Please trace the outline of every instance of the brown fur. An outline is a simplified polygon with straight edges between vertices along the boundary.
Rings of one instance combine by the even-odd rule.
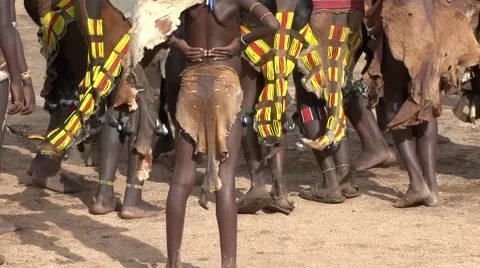
[[[397,0],[384,0],[381,14],[384,33],[393,56],[404,63],[412,80],[409,87],[409,98],[388,126],[395,128],[401,128],[437,117],[441,114],[440,91],[440,78],[446,84],[458,87],[457,67],[467,67],[472,66],[480,62],[480,48],[474,36],[468,20],[464,13],[458,8],[459,3],[454,1],[450,3],[446,0],[432,0],[433,8],[429,8],[427,4],[415,1]],[[376,57],[367,75],[366,80],[373,89],[372,96],[376,98],[382,95],[380,68],[382,48],[381,44],[376,53]]]

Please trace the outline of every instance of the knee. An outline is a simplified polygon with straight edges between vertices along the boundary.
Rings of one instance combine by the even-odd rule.
[[[255,113],[254,111],[243,110],[245,111],[241,111],[239,115],[240,117],[241,124],[243,128],[252,128],[253,130],[253,125]]]
[[[194,183],[190,183],[182,181],[175,181],[175,180],[171,183],[169,191],[169,197],[172,197],[176,199],[182,199],[186,200],[192,191],[194,186]]]

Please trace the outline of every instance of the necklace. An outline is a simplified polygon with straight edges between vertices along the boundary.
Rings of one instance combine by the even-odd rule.
[[[214,7],[214,0],[206,0],[206,4],[209,8],[209,9],[213,11]]]

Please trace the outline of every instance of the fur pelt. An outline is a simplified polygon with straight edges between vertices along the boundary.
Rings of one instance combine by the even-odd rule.
[[[152,49],[156,46],[166,41],[169,36],[180,26],[180,16],[183,11],[195,5],[203,2],[205,0],[139,0],[134,13],[133,21],[133,25],[130,43],[129,54],[124,64],[127,69],[132,68],[141,61],[144,55],[144,49]]]

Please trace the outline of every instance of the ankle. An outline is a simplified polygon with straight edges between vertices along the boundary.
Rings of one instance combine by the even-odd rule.
[[[225,268],[235,268],[237,267],[236,263],[236,259],[234,258],[223,258],[222,261],[222,266],[220,267]]]

